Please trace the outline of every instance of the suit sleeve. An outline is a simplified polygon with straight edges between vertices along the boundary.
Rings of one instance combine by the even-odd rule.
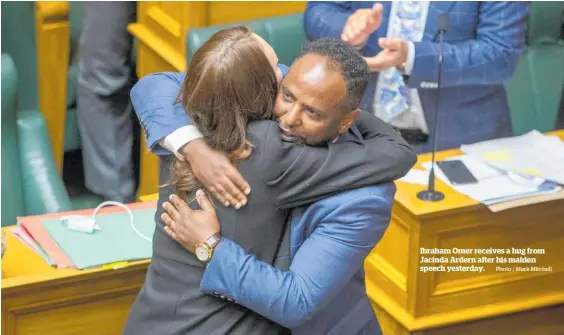
[[[156,155],[170,155],[171,152],[160,146],[159,142],[169,135],[186,126],[194,127],[191,122],[183,107],[178,101],[180,90],[185,77],[185,73],[156,73],[145,76],[135,84],[130,93],[131,100],[146,136],[147,145]],[[199,135],[197,131],[192,131],[191,136],[185,135],[186,131],[180,133],[175,143],[186,143],[195,137],[194,134]],[[289,67],[280,63],[278,66],[284,77],[288,73]],[[175,147],[171,143],[170,147]]]
[[[266,184],[269,189],[270,196],[279,208],[292,208],[311,203],[331,195],[347,190],[392,181],[404,176],[415,163],[417,158],[414,152],[395,130],[378,118],[368,113],[361,112],[361,117],[355,123],[363,136],[348,136],[352,139],[329,144],[328,147],[314,147],[304,146],[297,149],[295,144],[287,143],[280,139],[278,127],[272,127],[267,135],[266,158],[266,164],[263,168]],[[350,129],[348,135],[355,133],[355,129]]]
[[[145,76],[135,84],[130,93],[131,101],[145,133],[147,145],[155,154],[162,155],[170,155],[171,153],[160,146],[159,141],[183,126],[192,125],[190,120],[181,104],[177,102],[181,87],[185,74],[181,73],[156,73]]]
[[[385,232],[390,220],[394,189],[393,186],[378,186],[388,188],[386,196],[372,194],[355,198],[344,203],[324,218],[298,250],[288,271],[284,272],[258,260],[232,241],[225,239],[218,245],[201,281],[200,290],[205,293],[215,293],[231,298],[236,302],[288,328],[294,328],[304,323],[333,299],[344,287],[363,264],[364,260]]]
[[[481,2],[479,12],[478,24],[475,38],[453,43],[445,41],[441,83],[444,87],[466,85],[484,85],[501,84],[512,76],[524,47],[528,16],[530,4],[526,2],[503,1],[501,2]],[[422,81],[436,81],[438,72],[439,43],[428,41],[414,42],[415,50],[414,63],[412,71],[407,83],[411,88],[419,88]]]
[[[311,41],[326,37],[340,37],[348,18],[354,11],[351,7],[351,1],[309,1],[304,14],[304,27],[306,35]]]

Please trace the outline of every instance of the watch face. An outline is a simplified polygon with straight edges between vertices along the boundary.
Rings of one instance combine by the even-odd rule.
[[[201,261],[207,261],[209,258],[209,251],[206,247],[202,245],[198,245],[195,250],[197,258]]]

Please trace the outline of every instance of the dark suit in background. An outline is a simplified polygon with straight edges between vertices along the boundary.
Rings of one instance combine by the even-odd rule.
[[[135,188],[136,184],[132,156],[133,137],[134,131],[131,106],[128,94],[136,79],[132,55],[133,37],[127,30],[127,25],[135,22],[137,2],[131,1],[84,1],[76,4],[81,6],[82,16],[82,29],[80,37],[79,58],[79,71],[77,91],[77,115],[81,138],[84,166],[85,185],[91,191],[107,199],[126,203],[135,201]]]

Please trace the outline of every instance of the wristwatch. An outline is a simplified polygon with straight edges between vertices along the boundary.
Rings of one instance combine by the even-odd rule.
[[[217,245],[222,239],[221,233],[215,233],[210,237],[203,242],[196,245],[195,248],[195,253],[198,259],[203,262],[207,263],[211,260],[214,250]]]

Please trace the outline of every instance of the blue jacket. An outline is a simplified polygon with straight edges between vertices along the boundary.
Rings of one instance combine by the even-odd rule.
[[[441,84],[444,88],[441,94],[439,134],[439,149],[453,148],[461,145],[503,136],[512,136],[512,131],[506,95],[503,83],[512,76],[524,47],[528,13],[530,4],[526,2],[497,1],[489,2],[445,2],[430,2],[427,22],[422,41],[415,43],[415,54],[413,70],[406,84],[411,88],[418,88],[427,124],[432,132],[437,100],[437,89],[423,89],[421,84],[425,82],[436,82],[438,75],[438,61],[439,45],[434,40],[437,29],[437,16],[442,13],[449,13],[450,23],[445,38],[442,79]],[[348,16],[358,9],[372,7],[375,2],[369,1],[308,2],[304,18],[306,35],[312,40],[329,36],[340,37]],[[379,38],[386,36],[391,6],[390,2],[383,2],[384,8],[381,27],[371,35],[362,51],[365,56],[373,56],[382,51],[377,42]],[[373,110],[373,102],[377,73],[375,73],[363,101],[362,108],[367,111]],[[420,152],[430,151],[433,133],[426,145],[413,147]]]
[[[184,109],[178,99],[181,86],[185,77],[185,73],[173,72],[162,72],[147,75],[138,81],[133,87],[130,93],[130,98],[141,125],[145,133],[147,146],[154,153],[158,155],[170,155],[171,153],[160,146],[158,142],[171,133],[180,128],[192,124]],[[281,71],[284,77],[288,74],[289,67],[280,63],[278,67]]]
[[[367,295],[364,280],[363,261],[381,238],[389,223],[395,190],[393,183],[353,190],[316,202],[305,210],[295,209],[291,223],[291,250],[292,261],[289,271],[284,272],[258,260],[232,241],[224,239],[218,246],[205,272],[200,288],[202,292],[219,294],[253,310],[262,315],[291,329],[293,334],[378,334],[379,326]]]
[[[221,242],[206,270],[200,286],[203,292],[224,296],[265,316],[270,319],[290,328],[297,334],[379,334],[379,327],[365,290],[363,263],[364,259],[380,239],[389,223],[395,190],[395,186],[391,183],[345,192],[318,202],[307,208],[298,208],[293,211],[290,231],[292,264],[289,272],[283,272],[267,264],[257,261],[234,242],[226,239]],[[184,77],[184,73],[159,73],[144,77],[134,87],[131,92],[132,103],[146,133],[148,146],[157,154],[166,155],[171,154],[158,145],[158,141],[178,128],[189,124],[189,120],[181,105],[175,102]],[[288,67],[281,67],[285,76]]]

